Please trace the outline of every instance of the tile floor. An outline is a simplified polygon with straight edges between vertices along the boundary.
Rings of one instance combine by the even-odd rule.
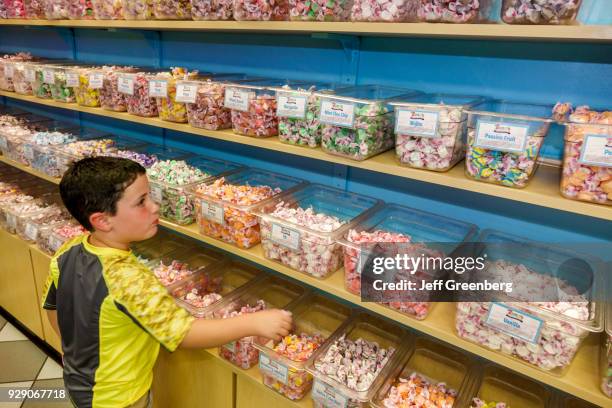
[[[15,327],[0,316],[0,388],[26,387],[32,389],[58,389],[63,387],[62,368],[54,359],[48,356]],[[55,401],[27,400],[20,402],[7,402],[4,396],[0,400],[0,408],[73,408],[69,401]],[[0,392],[1,396],[6,393]]]

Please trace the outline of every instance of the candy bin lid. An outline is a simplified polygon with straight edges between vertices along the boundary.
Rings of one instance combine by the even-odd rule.
[[[189,187],[193,185],[215,179],[224,176],[232,174],[244,168],[242,165],[224,160],[212,158],[204,156],[196,156],[192,157],[188,157],[182,160],[188,165],[199,169],[202,173],[202,178],[182,184],[162,181],[158,179],[158,172],[152,167],[146,170],[150,181],[156,183],[168,186]],[[174,164],[171,162],[167,164]]]
[[[374,103],[389,103],[394,100],[409,98],[421,94],[421,92],[416,90],[395,87],[376,85],[357,85],[359,86],[347,87],[338,89],[334,94],[330,95],[324,93],[319,96],[327,99],[357,103],[366,105]]]
[[[540,104],[536,104],[521,102],[496,99],[489,100],[474,107],[468,110],[468,114],[496,117],[504,119],[510,119],[522,121],[535,121],[547,123],[553,122],[552,115],[553,105]]]
[[[120,148],[115,152],[109,155],[116,157],[122,157],[137,161],[146,168],[150,168],[154,164],[159,161],[174,160],[184,160],[193,157],[193,153],[185,151],[152,144],[145,144],[143,145],[137,146],[130,148]],[[129,157],[132,155],[142,155],[144,159],[140,160],[137,158]],[[149,158],[150,163],[145,163],[142,161],[147,160],[145,156]]]
[[[188,276],[192,275],[197,272],[203,270],[207,267],[219,264],[224,261],[225,257],[220,253],[201,246],[195,246],[190,248],[180,248],[174,251],[164,254],[159,260],[155,260],[155,264],[150,268],[155,272],[158,266],[169,266],[173,264],[182,269],[185,268],[186,270],[183,276],[173,277],[166,279],[157,275],[157,277],[163,285],[168,287],[183,280]]]
[[[465,110],[475,107],[487,101],[485,97],[474,95],[468,95],[444,93],[426,93],[412,96],[402,100],[393,101],[389,104],[397,108],[408,107],[408,108],[423,107],[427,109],[437,110],[451,107],[454,108]]]
[[[300,80],[300,81],[284,79],[272,79],[267,78],[263,79],[255,79],[244,82],[243,81],[231,82],[226,86],[229,88],[239,88],[252,91],[260,92],[264,92],[269,91],[273,92],[275,88],[280,88],[286,86],[293,88],[303,87],[309,84],[305,81]]]

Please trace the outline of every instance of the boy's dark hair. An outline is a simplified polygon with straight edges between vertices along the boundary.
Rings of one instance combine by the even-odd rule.
[[[116,204],[121,198],[125,189],[131,185],[139,175],[146,174],[145,168],[138,163],[128,159],[109,157],[89,157],[73,163],[64,174],[60,183],[60,192],[63,203],[73,217],[87,230],[94,231],[89,219],[90,215],[97,212],[105,212],[115,216],[117,210]]]

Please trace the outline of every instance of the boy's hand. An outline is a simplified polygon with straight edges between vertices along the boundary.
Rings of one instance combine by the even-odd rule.
[[[259,336],[276,341],[280,341],[282,337],[287,336],[292,328],[292,313],[287,311],[276,309],[261,311],[250,315],[254,320],[254,328]]]

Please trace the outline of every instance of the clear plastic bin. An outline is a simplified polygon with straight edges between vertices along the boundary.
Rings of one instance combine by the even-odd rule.
[[[163,72],[167,72],[167,69],[148,69],[132,74],[118,74],[118,90],[127,96],[127,111],[131,114],[144,117],[153,117],[158,116],[158,111],[156,98],[150,95],[149,81],[155,79],[156,75]]]
[[[233,20],[233,0],[191,0],[191,11],[193,20]]]
[[[91,66],[80,64],[74,64],[72,65],[63,65],[49,68],[53,73],[53,80],[49,83],[51,95],[54,101],[68,103],[76,103],[76,90],[79,85],[79,76],[76,70],[83,69],[91,69]]]
[[[45,0],[24,0],[25,7],[26,13],[26,19],[46,19],[45,10]]]
[[[54,223],[40,227],[37,232],[37,236],[36,241],[37,247],[46,254],[54,255],[49,246],[49,238],[54,230],[59,227],[63,225],[70,224],[71,221],[60,221],[55,223]]]
[[[474,362],[470,357],[454,348],[452,348],[437,341],[424,338],[417,338],[410,350],[394,367],[372,399],[372,407],[377,408],[409,406],[424,407],[428,406],[465,407],[470,397],[473,373],[471,369]]]
[[[112,67],[104,72],[103,83],[102,87],[99,92],[100,104],[103,109],[119,112],[127,112],[127,95],[119,91],[119,78],[121,74],[129,73],[133,73],[137,71],[137,68],[133,67]]]
[[[188,225],[195,222],[196,218],[194,213],[195,207],[191,189],[195,184],[204,182],[211,179],[232,173],[242,168],[240,165],[226,161],[201,156],[194,158],[189,158],[185,160],[188,166],[195,167],[203,172],[201,179],[193,179],[187,182],[181,182],[175,183],[159,180],[155,174],[157,169],[153,167],[147,170],[153,200],[160,204],[160,215],[164,218],[181,225]],[[167,163],[163,165],[159,168],[167,167]]]
[[[184,236],[169,232],[164,229],[160,229],[154,237],[147,240],[134,243],[131,246],[134,255],[147,263],[159,261],[166,255],[179,249],[186,249],[195,250],[195,243]]]
[[[276,343],[272,340],[261,341],[254,343],[260,353],[259,358],[259,369],[262,375],[262,380],[265,385],[291,400],[300,400],[310,391],[313,381],[312,375],[306,370],[306,366],[312,359],[317,349],[325,344],[326,340],[330,338],[346,324],[351,315],[351,308],[333,301],[319,294],[314,293],[295,303],[291,309],[293,321],[293,327],[290,335],[284,339],[291,339],[292,334],[300,337],[305,335],[313,338],[313,348],[291,358],[286,352],[275,350],[280,343]],[[315,336],[319,337],[320,343],[316,346]],[[290,341],[286,346],[291,347],[292,343]]]
[[[47,20],[53,20],[68,19],[69,15],[70,3],[73,0],[44,0],[44,4],[45,16]]]
[[[391,370],[404,355],[410,342],[411,335],[399,326],[387,320],[362,312],[352,319],[339,331],[334,334],[315,354],[305,368],[315,377],[311,395],[314,408],[342,406],[348,408],[366,408],[377,389],[381,386],[382,382],[391,374]],[[335,342],[343,339],[355,342],[360,339],[370,343],[375,342],[379,348],[386,350],[386,355],[378,363],[378,368],[367,370],[374,373],[371,380],[360,386],[353,385],[349,386],[337,377],[339,370],[338,364],[327,364],[322,361]]]
[[[250,310],[281,309],[291,309],[292,303],[307,295],[308,290],[300,285],[271,275],[267,275],[252,285],[244,286],[217,303],[212,312],[213,318],[226,318],[240,315],[244,307]],[[259,357],[259,351],[255,346],[256,340],[255,336],[249,336],[219,347],[219,356],[239,367],[246,370],[257,364]]]
[[[69,3],[69,8],[68,15],[69,19],[74,20],[92,20],[95,18],[94,11],[94,6],[91,0],[71,0]]]
[[[177,81],[211,78],[211,74],[202,74],[195,71],[189,72],[184,68],[175,67],[168,72],[160,73],[149,82],[149,92],[153,94],[156,98],[157,107],[160,119],[167,121],[179,123],[187,123],[188,120],[184,87],[180,87],[180,92],[177,94]]]
[[[567,25],[574,24],[581,5],[581,0],[502,0],[501,17],[503,21],[508,24],[546,24]]]
[[[244,249],[248,249],[260,242],[260,229],[258,217],[253,213],[257,206],[277,196],[282,195],[300,188],[305,185],[303,180],[257,169],[248,168],[234,174],[204,183],[195,184],[191,191],[195,201],[196,217],[200,233],[232,244]]]
[[[22,53],[16,54],[8,55],[4,57],[0,57],[0,89],[6,91],[13,92],[15,91],[14,82],[15,63],[22,62],[20,63],[31,61],[34,59],[30,54]]]
[[[267,201],[253,212],[260,217],[262,249],[266,258],[283,264],[291,268],[318,278],[325,278],[339,268],[342,262],[342,246],[336,241],[349,229],[364,219],[375,209],[381,205],[382,201],[369,197],[317,184],[310,184],[303,188],[284,196]]]
[[[27,166],[31,166],[35,156],[34,150],[40,140],[37,136],[40,132],[34,132],[29,135],[22,138],[7,138],[8,148],[5,152],[5,154],[9,159]],[[44,126],[44,132],[58,132],[74,134],[78,134],[79,129],[68,123],[53,121],[51,122],[42,122],[40,127]]]
[[[347,21],[351,11],[353,0],[340,0],[336,1],[318,0],[313,1],[307,0],[288,0],[289,4],[289,19],[293,21]]]
[[[123,0],[92,0],[94,11],[94,15],[96,20],[124,20],[123,9]]]
[[[189,152],[163,147],[158,145],[147,144],[147,145],[140,146],[127,150],[118,150],[107,155],[117,157],[126,158],[137,162],[147,169],[151,167],[156,163],[160,161],[173,160],[183,160],[193,157],[193,154]]]
[[[224,106],[231,109],[232,128],[235,133],[248,136],[259,137],[265,137],[276,136],[278,133],[278,127],[277,106],[274,88],[286,86],[293,88],[307,85],[301,82],[278,80],[263,80],[261,81],[254,81],[242,84],[231,84],[226,87]]]
[[[220,253],[200,246],[195,246],[190,248],[182,248],[166,254],[159,259],[149,259],[150,268],[162,285],[169,287],[179,283],[201,271],[204,271],[208,267],[216,268],[223,264],[224,258]]]
[[[190,0],[153,0],[153,12],[156,18],[162,20],[191,20],[191,5]]]
[[[505,403],[508,408],[520,408],[524,407],[535,408],[552,408],[550,404],[552,397],[549,390],[535,381],[504,368],[487,363],[484,367],[475,367],[475,372],[479,373],[475,378],[472,385],[472,397],[467,406],[471,408],[481,408],[483,404],[495,402],[500,403]]]
[[[475,298],[465,298],[457,304],[455,329],[458,336],[486,348],[511,356],[516,360],[554,375],[563,375],[573,360],[583,341],[591,333],[603,330],[603,271],[599,260],[552,245],[545,245],[496,231],[485,230],[477,240],[482,244],[482,253],[487,255],[484,268],[480,272],[468,271],[461,277],[467,281],[513,282],[512,294],[500,292],[494,297],[488,297],[482,292]],[[513,319],[505,318],[509,314]]]
[[[261,271],[255,268],[236,261],[229,261],[223,263],[217,264],[198,271],[175,285],[168,288],[169,292],[176,300],[179,305],[191,313],[194,317],[201,318],[208,318],[212,317],[212,311],[215,306],[223,297],[230,296],[237,289],[248,284],[253,284],[257,278],[261,276]]]
[[[24,19],[26,16],[26,12],[25,7],[24,0],[4,0],[7,10],[7,18],[12,19]]]
[[[550,127],[552,106],[528,104],[496,100],[479,105],[472,110],[468,110],[468,131],[465,167],[467,176],[476,180],[512,187],[522,188],[527,185],[536,169],[539,152]]]
[[[395,0],[388,2],[381,2],[377,0],[353,0],[350,16],[350,20],[356,22],[401,22],[414,21],[416,18],[416,0]]]
[[[18,218],[23,216],[26,217],[30,216],[40,211],[44,205],[43,201],[38,199],[34,199],[26,202],[14,203],[10,203],[1,205],[0,227],[10,234],[16,234]]]
[[[153,0],[122,0],[124,18],[127,20],[154,20],[153,9]]]
[[[10,149],[9,142],[21,143],[20,141],[29,137],[36,132],[46,130],[46,125],[52,122],[49,118],[36,115],[28,115],[25,123],[21,123],[14,125],[8,125],[0,127],[0,151],[4,154],[10,154],[9,149]]]
[[[289,14],[289,6],[287,0],[233,0],[234,19],[238,21],[283,21],[288,20]]]
[[[600,364],[601,386],[602,392],[609,397],[612,398],[612,291],[609,290],[612,288],[612,281],[609,281],[607,296],[607,300],[605,318],[605,331],[602,337],[600,355]]]
[[[392,244],[384,248],[386,256],[392,256],[391,250],[412,256],[420,256],[423,252],[432,257],[455,257],[464,249],[464,245],[474,239],[477,232],[477,226],[442,216],[394,204],[386,204],[369,215],[344,234],[337,242],[343,247],[344,259],[344,283],[346,291],[358,295],[362,294],[361,278],[365,260],[369,257],[370,252],[387,240],[387,234],[394,234],[393,240],[399,244]],[[426,318],[435,305],[427,294],[416,292],[414,301],[410,301],[406,294],[402,294],[401,298],[383,304],[402,313],[421,320]],[[444,270],[432,270],[424,268],[414,272],[420,274],[413,276],[424,280],[445,278],[446,274]]]
[[[100,107],[100,94],[104,84],[104,76],[111,70],[121,69],[124,67],[104,66],[103,67],[93,68],[83,68],[72,70],[77,73],[79,81],[78,86],[74,88],[77,103],[81,106],[90,107]]]
[[[612,137],[612,111],[606,110],[597,111],[582,107],[576,110],[565,124],[565,143],[562,176],[560,186],[562,195],[566,198],[603,204],[612,205],[612,155],[610,155],[610,141]]]
[[[66,222],[61,222],[52,226],[39,229],[37,244],[39,248],[44,252],[50,255],[52,255],[59,250],[62,245],[69,240],[79,235],[85,234],[87,232],[81,225],[74,221],[70,221]]]
[[[446,94],[426,94],[411,98],[405,101],[391,103],[395,110],[395,143],[396,155],[400,163],[405,166],[438,171],[448,171],[465,156],[464,142],[466,138],[467,126],[467,110],[485,101],[483,97]]]
[[[386,87],[374,85],[365,85],[336,90],[335,95],[318,94],[321,98],[321,109],[319,119],[323,126],[322,147],[327,153],[361,161],[390,149],[394,146],[393,127],[393,112],[389,103],[392,99],[399,98],[405,99],[418,94],[418,92],[399,88]]]
[[[32,82],[34,75],[26,69],[28,66],[28,62],[19,61],[13,63],[13,82],[14,90],[17,94],[26,95],[33,95],[32,86]]]
[[[476,0],[460,1],[438,0],[419,0],[416,13],[418,21],[423,22],[458,23],[468,23],[483,22],[488,16],[491,5],[491,0]]]
[[[60,221],[69,220],[70,218],[66,211],[56,204],[47,207],[36,213],[17,217],[16,226],[16,233],[20,238],[29,243],[36,243],[38,235],[38,231],[43,227],[56,223]]]
[[[32,81],[32,92],[34,96],[43,99],[52,99],[51,87],[55,80],[55,67],[74,65],[74,61],[68,60],[63,61],[59,61],[36,63],[37,62],[26,64],[31,74],[32,69],[34,73],[34,78]]]

